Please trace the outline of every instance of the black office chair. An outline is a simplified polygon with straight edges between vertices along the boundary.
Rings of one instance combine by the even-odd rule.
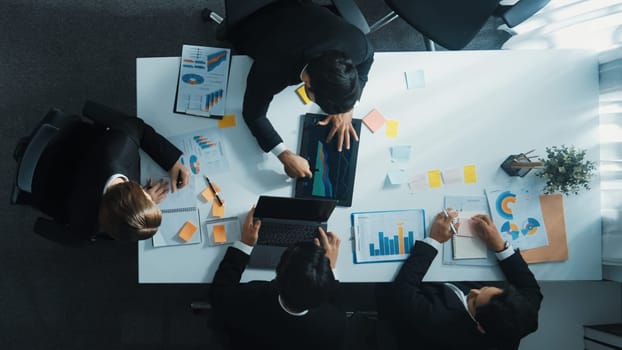
[[[40,160],[46,149],[50,145],[61,135],[62,130],[77,122],[92,123],[103,117],[99,116],[105,113],[110,114],[107,110],[103,110],[92,107],[94,103],[86,102],[84,112],[90,118],[83,118],[77,115],[67,114],[56,108],[50,109],[30,135],[19,140],[13,152],[13,157],[17,164],[18,169],[10,201],[11,205],[26,205],[39,209],[32,195],[35,176],[46,176],[45,171],[40,169]],[[73,243],[64,241],[59,233],[62,229],[56,221],[46,216],[41,216],[36,219],[33,228],[33,232],[47,239],[60,243]],[[92,237],[91,241],[101,240],[106,241],[112,241],[111,237],[103,233],[99,233]],[[115,115],[111,115],[108,120]]]
[[[391,12],[370,26],[370,32],[376,31],[399,17],[405,21],[423,35],[426,49],[430,51],[435,51],[435,43],[451,50],[458,50],[464,48],[475,36],[491,16],[500,17],[510,27],[515,26],[531,16],[547,4],[551,0],[521,0],[513,6],[505,6],[499,5],[499,0],[482,0],[474,1],[452,0],[385,0],[386,4],[391,8]]]
[[[16,179],[11,198],[11,204],[17,204],[32,205],[32,187],[36,168],[40,158],[46,148],[57,136],[61,129],[77,117],[66,114],[57,109],[51,109],[42,119],[31,135],[20,139],[14,150],[13,157],[18,164],[18,169]]]

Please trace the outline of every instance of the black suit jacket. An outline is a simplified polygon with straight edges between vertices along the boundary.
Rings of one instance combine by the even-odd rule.
[[[98,230],[98,214],[100,202],[106,181],[114,174],[123,174],[133,181],[140,182],[140,159],[139,152],[141,148],[165,170],[170,169],[181,155],[180,151],[141,119],[123,114],[89,101],[82,112],[91,119],[86,121],[76,118],[74,122],[63,128],[58,136],[45,150],[37,166],[33,183],[33,198],[37,207],[53,218],[57,225],[46,234],[47,238],[63,243],[80,243],[89,240]]]
[[[321,350],[340,349],[345,331],[345,313],[332,304],[325,304],[310,310],[305,316],[292,316],[285,312],[278,303],[278,292],[274,281],[255,281],[248,283],[240,283],[241,276],[249,260],[249,256],[236,248],[229,247],[215,275],[210,291],[210,299],[214,310],[217,316],[223,323],[234,349],[306,349]]]
[[[403,265],[390,289],[389,298],[379,302],[379,306],[388,318],[394,323],[401,348],[444,349],[517,349],[520,340],[508,340],[503,344],[496,344],[485,335],[479,332],[476,324],[471,318],[462,303],[451,289],[442,283],[421,282],[437,253],[436,249],[422,241],[417,241],[410,256]],[[542,298],[538,284],[521,255],[517,252],[510,257],[499,262],[501,268],[507,279],[530,303],[538,311]],[[472,288],[480,288],[484,286],[497,286],[502,288],[504,284],[492,282],[451,282],[465,292]],[[537,330],[537,312],[535,319],[529,320],[525,326],[526,332],[523,336]]]
[[[288,86],[300,83],[300,73],[310,59],[328,50],[338,50],[347,54],[353,61],[357,68],[361,90],[367,81],[367,76],[373,61],[373,50],[366,36],[357,28],[336,15],[326,8],[310,4],[302,4],[289,0],[285,0],[268,6],[255,13],[231,30],[228,37],[237,49],[253,58],[254,62],[249,72],[243,106],[243,116],[250,130],[264,151],[268,152],[282,140],[266,116],[268,108],[273,96]]]

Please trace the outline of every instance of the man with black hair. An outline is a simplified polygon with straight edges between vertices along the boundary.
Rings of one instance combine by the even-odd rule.
[[[489,216],[477,215],[471,218],[476,234],[487,244],[488,248],[495,251],[502,271],[507,278],[507,282],[463,282],[441,283],[421,282],[442,244],[451,238],[450,223],[456,213],[452,213],[451,217],[447,217],[441,212],[435,218],[428,237],[416,243],[409,257],[400,270],[395,280],[387,291],[378,294],[378,303],[381,316],[388,319],[394,324],[400,349],[517,349],[522,338],[538,328],[538,312],[542,299],[538,284],[521,255],[513,250],[509,243],[504,242]]]
[[[229,247],[216,272],[210,291],[210,299],[217,318],[221,320],[233,349],[339,349],[342,345],[346,322],[345,313],[333,304],[338,284],[334,275],[340,241],[338,237],[331,232],[326,233],[319,227],[320,238],[312,242],[300,242],[288,248],[283,254],[276,270],[276,279],[272,281],[255,281],[247,283],[239,282],[249,260],[249,256],[258,238],[258,232],[261,224],[259,220],[253,222],[254,207],[247,216],[243,227],[241,240],[234,243],[233,247]]]
[[[344,144],[348,150],[351,142],[358,141],[358,137],[351,123],[354,105],[359,99],[373,60],[373,50],[366,36],[356,27],[322,6],[290,0],[282,0],[260,9],[229,30],[227,37],[239,51],[252,57],[254,61],[248,76],[243,105],[243,116],[250,130],[264,152],[271,152],[283,163],[285,172],[292,178],[313,177],[308,161],[285,147],[280,136],[265,115],[274,95],[288,86],[303,82],[309,98],[318,104],[328,116],[321,125],[333,124],[328,136],[328,142],[337,136],[337,148],[340,152]]]

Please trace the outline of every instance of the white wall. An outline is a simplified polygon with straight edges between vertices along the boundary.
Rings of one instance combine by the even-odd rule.
[[[544,297],[539,316],[539,326],[538,330],[521,341],[520,350],[562,349],[567,350],[583,350],[583,325],[611,323],[620,323],[622,319],[622,291],[620,283],[614,282],[582,282],[540,282],[541,287]]]

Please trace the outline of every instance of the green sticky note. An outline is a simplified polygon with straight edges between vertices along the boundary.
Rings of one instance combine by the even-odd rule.
[[[464,166],[464,182],[467,183],[476,183],[477,181],[476,166],[474,165],[468,165]]]
[[[437,188],[442,187],[441,171],[439,170],[432,170],[428,171],[428,180],[430,188]]]

